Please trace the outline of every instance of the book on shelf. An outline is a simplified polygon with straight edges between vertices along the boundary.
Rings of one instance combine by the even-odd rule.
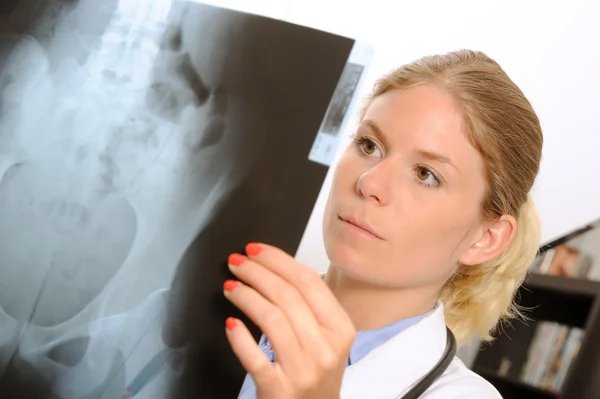
[[[587,278],[593,263],[593,256],[569,245],[563,244],[548,250],[542,254],[535,260],[530,269],[532,271],[542,274],[574,278]]]
[[[520,380],[525,383],[543,389],[559,393],[570,366],[578,353],[584,333],[583,329],[548,321],[540,321],[537,325],[527,355],[527,359],[521,371]]]

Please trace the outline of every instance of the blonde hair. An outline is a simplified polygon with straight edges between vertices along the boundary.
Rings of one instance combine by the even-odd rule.
[[[540,220],[529,194],[539,170],[543,140],[539,119],[528,100],[497,63],[481,52],[462,50],[441,55],[428,56],[395,69],[378,80],[359,115],[361,121],[369,105],[375,98],[392,89],[404,89],[423,84],[434,85],[452,95],[463,114],[466,137],[482,156],[487,165],[487,190],[482,202],[482,214],[485,219],[492,220],[506,214],[515,216],[517,223],[517,232],[513,241],[499,258],[483,264],[473,266],[461,265],[455,274],[444,286],[440,294],[440,300],[444,303],[446,322],[461,345],[476,336],[485,341],[492,341],[492,334],[502,321],[507,321],[521,314],[514,301],[515,295],[537,253],[540,242]]]

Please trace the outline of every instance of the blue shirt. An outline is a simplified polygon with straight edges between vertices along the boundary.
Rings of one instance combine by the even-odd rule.
[[[360,331],[356,333],[354,342],[351,348],[346,366],[350,365],[357,362],[373,349],[382,344],[398,333],[411,326],[432,312],[433,310],[423,315],[402,320],[375,330]],[[253,380],[249,374],[246,377],[239,394],[238,399],[256,399],[256,388]],[[275,354],[264,334],[259,341],[259,346],[267,355],[271,362],[274,362]]]

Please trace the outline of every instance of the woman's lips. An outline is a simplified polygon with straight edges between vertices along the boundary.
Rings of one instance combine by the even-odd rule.
[[[359,221],[355,218],[349,217],[338,216],[346,228],[355,233],[368,238],[380,240],[383,240],[383,238],[376,234],[366,223]]]

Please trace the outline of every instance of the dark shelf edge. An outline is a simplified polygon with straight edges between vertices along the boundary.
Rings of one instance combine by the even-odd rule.
[[[600,218],[596,218],[591,222],[579,228],[575,229],[570,232],[551,241],[541,246],[538,253],[544,253],[551,249],[563,244],[591,230],[599,226],[600,226]]]
[[[522,285],[527,288],[541,288],[571,294],[580,294],[592,296],[600,296],[600,281],[589,280],[585,279],[564,277],[540,274],[538,273],[529,273]]]

